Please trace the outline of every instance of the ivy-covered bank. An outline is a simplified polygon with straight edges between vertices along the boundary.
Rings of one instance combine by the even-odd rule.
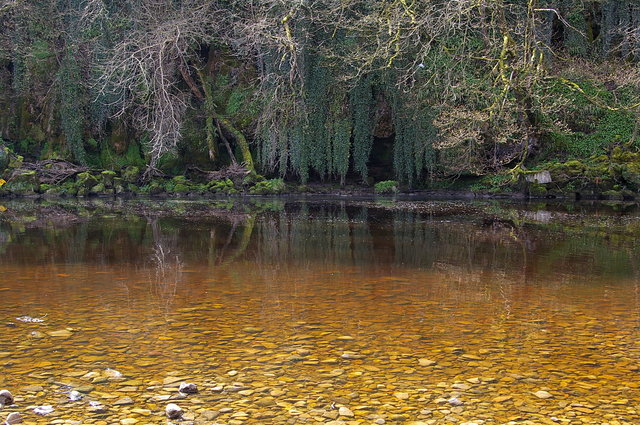
[[[0,169],[1,195],[81,196],[270,193],[343,190],[383,193],[420,190],[458,190],[518,196],[629,199],[638,195],[638,155],[640,151],[640,4],[637,0],[476,0],[408,2],[404,0],[268,0],[252,2],[185,0],[81,0],[46,2],[7,0],[0,8]]]
[[[142,196],[159,197],[257,195],[273,195],[299,193],[315,193],[324,194],[339,193],[390,195],[409,191],[413,193],[420,192],[395,180],[378,181],[372,186],[358,185],[342,186],[337,184],[307,185],[284,181],[281,177],[268,179],[261,175],[238,166],[215,172],[206,172],[196,168],[189,169],[186,175],[146,177],[140,167],[134,165],[126,166],[118,171],[92,169],[60,160],[49,160],[32,163],[25,162],[23,157],[4,147],[0,149],[0,197],[129,197]],[[640,154],[617,147],[605,154],[594,155],[584,160],[573,160],[540,164],[537,170],[529,170],[524,167],[512,172],[487,176],[462,178],[451,181],[441,181],[430,188],[428,193],[453,196],[466,193],[484,197],[503,196],[553,199],[557,198],[578,199],[628,201],[640,199]]]

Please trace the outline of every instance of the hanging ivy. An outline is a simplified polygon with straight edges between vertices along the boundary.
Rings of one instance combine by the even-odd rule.
[[[358,81],[350,92],[350,108],[352,112],[353,126],[353,161],[355,171],[360,174],[363,181],[368,177],[368,162],[373,142],[373,124],[374,107],[375,101],[373,95],[371,76],[365,76]]]

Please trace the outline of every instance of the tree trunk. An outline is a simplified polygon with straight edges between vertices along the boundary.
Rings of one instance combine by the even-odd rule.
[[[207,117],[206,123],[207,141],[210,158],[216,154],[215,140],[213,134],[214,120],[228,133],[233,137],[241,150],[243,161],[243,165],[251,172],[255,172],[255,168],[254,164],[247,140],[241,132],[235,128],[229,120],[216,112],[215,107],[213,103],[211,90],[207,79],[202,70],[197,70],[204,92],[204,96],[200,92],[195,85],[190,77],[185,76],[185,79],[192,89],[200,99],[204,100]],[[184,75],[189,73],[182,72],[184,77]],[[233,154],[231,158],[233,161]],[[220,135],[224,138],[223,134]]]
[[[243,162],[244,167],[251,172],[255,172],[255,167],[253,162],[252,155],[250,151],[248,143],[244,135],[238,130],[237,130],[229,120],[214,111],[211,111],[211,114],[216,121],[234,138],[240,149],[242,154]]]

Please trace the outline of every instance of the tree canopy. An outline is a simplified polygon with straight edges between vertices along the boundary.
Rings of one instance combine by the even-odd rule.
[[[620,143],[636,144],[640,103],[640,2],[633,0],[366,0],[214,0],[48,0],[40,2],[5,0],[0,4],[0,101],[5,111],[0,118],[1,138],[43,158],[66,157],[79,163],[112,168],[133,161],[145,162],[150,173],[185,163],[213,169],[238,162],[253,170],[301,179],[366,180],[371,173],[383,174],[392,168],[394,177],[411,185],[423,185],[437,176],[476,175],[522,167],[532,156],[542,160],[559,155],[591,155]]]

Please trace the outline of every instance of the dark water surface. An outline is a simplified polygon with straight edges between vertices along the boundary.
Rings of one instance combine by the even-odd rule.
[[[274,202],[231,208],[232,213],[209,214],[212,204],[181,202],[158,204],[152,212],[122,203],[113,211],[97,207],[33,209],[6,203],[0,218],[0,387],[13,391],[17,404],[0,412],[0,419],[13,410],[22,413],[26,423],[163,424],[166,403],[175,402],[184,409],[186,423],[257,424],[339,423],[514,424],[639,424],[640,416],[640,217],[635,209],[428,202],[331,202]],[[201,392],[181,399],[176,388],[183,381],[196,383]],[[55,412],[42,417],[33,413],[34,406],[51,405]],[[84,393],[84,399],[70,402],[68,395],[74,389]],[[23,316],[43,320],[30,324]]]

